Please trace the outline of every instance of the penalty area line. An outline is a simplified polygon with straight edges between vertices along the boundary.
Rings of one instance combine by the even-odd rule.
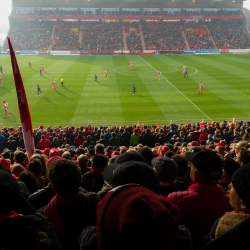
[[[175,86],[165,77],[162,75],[160,76],[163,78],[174,88],[183,96],[195,107],[205,116],[210,120],[212,121],[212,119],[207,115],[196,105],[186,96]],[[157,72],[158,72],[155,68],[140,56],[138,54],[138,57],[151,67],[153,69]]]

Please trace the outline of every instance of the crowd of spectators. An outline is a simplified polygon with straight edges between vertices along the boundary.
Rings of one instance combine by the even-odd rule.
[[[34,130],[35,154],[28,160],[25,150],[22,127],[17,129],[4,127],[0,132],[0,196],[1,200],[0,213],[0,247],[4,249],[82,249],[102,250],[107,249],[161,249],[192,250],[218,249],[223,245],[230,249],[244,246],[248,241],[247,237],[250,220],[249,178],[250,174],[250,122],[242,122],[234,123],[224,121],[220,122],[155,126],[138,125],[115,127],[61,127],[45,128],[41,125]]]
[[[248,35],[245,32],[244,28],[237,21],[233,21],[223,22],[220,20],[215,20],[217,21],[209,22],[207,26],[210,32],[210,34],[213,38],[216,45],[218,49],[249,49],[250,47],[250,39]]]
[[[176,22],[176,23],[167,24],[157,23],[144,23],[142,26],[142,30],[146,49],[167,50],[182,50],[186,48],[186,44],[182,34],[182,31],[180,27],[180,24]]]
[[[56,26],[54,34],[54,39],[53,43],[52,50],[77,50],[81,49],[79,42],[79,29],[78,30],[78,32],[72,31],[70,30],[73,28],[78,28],[78,26],[77,24],[61,23],[63,24],[60,23],[56,25]]]
[[[126,25],[125,28],[126,34],[126,38],[127,48],[130,50],[141,50],[142,48],[141,38],[140,33],[139,23],[135,22],[134,22],[130,25]]]
[[[60,15],[58,16],[63,15],[78,15],[79,12],[76,10],[37,10],[36,13],[38,15]]]
[[[190,47],[190,49],[213,49],[215,48],[209,34],[208,33],[205,26],[201,24],[199,24],[195,22],[190,22],[184,25],[183,24],[183,29],[187,30],[186,31],[186,37]]]
[[[173,11],[159,10],[155,11],[149,10],[137,11],[131,10],[133,11],[127,10],[117,9],[113,10],[107,9],[103,8],[105,9],[86,10],[88,11],[80,10],[38,10],[34,12],[36,13],[29,13],[29,15],[41,15],[45,16],[48,15],[59,16],[63,15],[68,16],[88,15],[116,16],[128,15],[139,16],[195,16],[202,16],[200,15],[207,16],[239,16],[244,14],[240,10],[234,11],[223,10],[219,11],[190,11],[186,10],[178,11]]]
[[[12,24],[11,29],[9,35],[11,39],[12,43],[14,49],[19,50],[47,50],[49,46],[50,46],[52,41],[51,36],[52,34],[53,22],[48,21],[28,20],[15,20]]]
[[[123,44],[122,27],[121,23],[117,22],[118,23],[114,22],[114,23],[90,24],[85,23],[83,26],[83,36],[82,41],[83,47],[84,49],[99,50],[118,50],[123,48]]]

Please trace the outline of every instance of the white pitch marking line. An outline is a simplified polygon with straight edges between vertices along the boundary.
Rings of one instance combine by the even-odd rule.
[[[176,87],[165,77],[162,75],[161,74],[162,78],[163,78],[173,87],[182,95],[194,106],[204,115],[210,120],[212,121],[212,119],[208,116],[197,106],[188,98]],[[158,72],[155,68],[140,56],[137,57],[139,57],[153,69],[157,72]]]

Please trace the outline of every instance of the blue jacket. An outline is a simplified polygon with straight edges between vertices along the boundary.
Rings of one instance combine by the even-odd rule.
[[[5,141],[5,137],[2,135],[0,135],[0,148],[1,150],[4,146]]]

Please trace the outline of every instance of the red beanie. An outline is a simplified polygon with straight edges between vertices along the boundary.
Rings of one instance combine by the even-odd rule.
[[[191,144],[191,146],[199,146],[198,142],[196,141],[192,141]]]
[[[122,154],[118,151],[113,151],[111,155],[112,158],[114,155],[120,155]]]
[[[180,219],[180,212],[177,206],[168,201],[164,198],[149,190],[137,184],[128,184],[112,190],[107,194],[99,205],[96,223],[98,250],[123,250],[154,249],[173,249],[175,239]]]
[[[3,158],[2,159],[1,157],[0,162],[4,165],[9,169],[11,169],[10,164],[11,163],[7,160]]]
[[[171,150],[170,149],[168,146],[162,146],[160,150],[161,150],[161,154],[164,155],[166,151],[167,152]]]
[[[49,158],[56,156],[61,156],[60,151],[56,148],[51,148],[49,154]]]

